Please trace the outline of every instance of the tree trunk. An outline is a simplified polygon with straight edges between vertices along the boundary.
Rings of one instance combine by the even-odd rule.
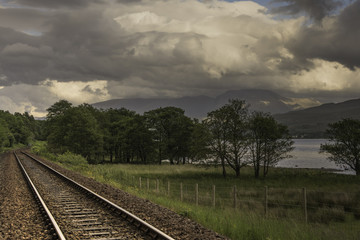
[[[237,166],[235,169],[236,175],[236,177],[239,177],[240,175],[240,167]]]
[[[226,174],[225,161],[224,159],[221,159],[222,167],[222,173],[224,178],[226,178]]]

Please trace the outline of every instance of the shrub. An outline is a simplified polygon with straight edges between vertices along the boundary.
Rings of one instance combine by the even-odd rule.
[[[63,154],[62,154],[57,157],[57,161],[65,165],[69,165],[76,168],[78,167],[82,168],[86,168],[88,164],[87,163],[86,159],[80,155],[75,154],[68,151]]]

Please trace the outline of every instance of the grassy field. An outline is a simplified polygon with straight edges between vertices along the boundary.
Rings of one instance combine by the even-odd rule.
[[[131,193],[169,208],[182,215],[199,222],[203,225],[233,239],[354,239],[360,239],[360,177],[329,173],[322,171],[299,169],[271,169],[270,175],[265,179],[254,179],[252,169],[248,168],[242,169],[240,178],[236,178],[229,169],[229,175],[225,180],[221,175],[221,168],[189,165],[161,165],[127,165],[119,164],[87,165],[82,161],[71,161],[61,160],[59,164],[102,182],[107,183]],[[304,200],[303,188],[306,188],[308,223],[305,223]],[[268,205],[267,217],[265,213],[265,186],[268,186],[267,207]],[[215,208],[213,204],[213,185],[215,185]],[[198,187],[198,206],[196,202],[196,183]],[[181,199],[181,185],[183,190]]]

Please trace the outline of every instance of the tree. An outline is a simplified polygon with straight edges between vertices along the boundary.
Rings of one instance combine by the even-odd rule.
[[[255,177],[258,178],[260,174],[260,169],[262,165],[263,169],[263,176],[264,178],[267,174],[270,166],[273,166],[277,163],[282,159],[291,157],[288,153],[293,150],[293,142],[286,126],[278,123],[276,121],[270,114],[266,113],[258,112],[254,112],[249,122],[249,143],[250,155],[251,159],[254,169]]]
[[[12,134],[9,129],[6,122],[2,119],[0,119],[0,151],[1,151],[3,147],[12,147],[12,145],[11,145],[14,140]]]
[[[226,173],[225,164],[227,163],[235,172],[236,176],[240,176],[240,169],[247,164],[244,157],[248,150],[247,129],[248,107],[244,101],[236,99],[229,100],[229,103],[222,107],[209,113],[205,121],[212,136],[210,147],[215,157],[221,160],[223,171],[223,176],[226,177]]]
[[[329,125],[329,127],[326,132],[329,137],[329,143],[322,144],[320,148],[320,152],[325,152],[331,155],[327,158],[331,161],[333,161],[340,166],[347,167],[355,171],[356,175],[360,176],[360,120],[350,119],[345,119]]]
[[[193,162],[199,162],[199,161],[207,158],[207,157],[210,153],[209,144],[210,146],[211,136],[209,130],[206,125],[205,123],[200,123],[197,119],[193,119],[193,127],[190,140],[190,157]]]
[[[61,153],[68,151],[78,154],[80,154],[92,163],[98,162],[103,148],[102,147],[103,139],[96,116],[98,110],[87,104],[83,104],[73,108],[70,103],[64,100],[61,100],[53,105],[48,110],[47,127],[48,135],[47,140],[51,149]]]
[[[180,158],[184,159],[190,154],[189,145],[191,135],[191,131],[192,123],[190,119],[184,115],[184,110],[174,107],[167,107],[163,108],[160,108],[144,113],[148,127],[153,133],[155,143],[156,142],[158,153],[158,160],[160,165],[162,160],[165,158],[169,158],[171,164],[174,164],[174,160],[175,161],[179,162]]]

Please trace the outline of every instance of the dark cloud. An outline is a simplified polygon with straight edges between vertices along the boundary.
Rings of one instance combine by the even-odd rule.
[[[54,9],[59,8],[82,8],[86,7],[90,4],[95,3],[103,3],[103,0],[8,0],[8,3],[17,4],[23,6],[35,7],[44,8],[50,8]]]
[[[360,68],[360,50],[359,46],[360,38],[360,29],[358,25],[360,21],[360,0],[358,0],[347,7],[341,12],[339,16],[329,19],[329,26],[315,26],[305,27],[292,39],[287,44],[287,48],[299,59],[305,61],[308,59],[321,59],[329,61],[338,62],[353,70],[357,67]]]
[[[273,0],[272,3],[277,3],[286,4],[273,8],[270,12],[277,14],[297,15],[303,12],[307,13],[310,17],[318,21],[319,21],[342,5],[341,1],[335,0]]]
[[[45,22],[52,17],[52,13],[47,11],[41,11],[34,9],[14,8],[0,9],[0,27],[4,27],[18,30],[19,31],[25,31],[30,30],[35,31],[42,32],[47,30]]]

